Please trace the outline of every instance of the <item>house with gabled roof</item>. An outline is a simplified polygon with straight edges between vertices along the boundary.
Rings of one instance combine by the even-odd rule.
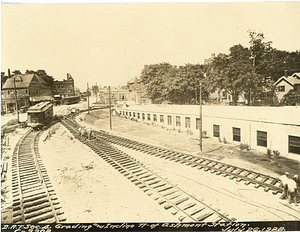
[[[7,113],[12,112],[16,110],[16,95],[17,97],[17,103],[19,109],[23,107],[27,108],[30,106],[42,101],[52,101],[53,99],[51,89],[47,83],[40,77],[36,74],[16,74],[9,78],[8,78],[3,86],[1,94],[1,100],[2,106],[1,110]]]
[[[291,90],[293,90],[295,93],[300,95],[300,73],[298,72],[290,76],[283,76],[277,80],[274,84],[274,85],[276,88],[276,94],[279,101],[281,101],[286,94]]]

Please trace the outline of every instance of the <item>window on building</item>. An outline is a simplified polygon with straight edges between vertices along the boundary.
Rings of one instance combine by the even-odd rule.
[[[131,112],[129,112],[129,116],[131,117]]]
[[[180,128],[180,116],[176,116],[176,126],[179,126]]]
[[[298,136],[293,136],[289,135],[289,152],[292,153],[300,154],[300,137]]]
[[[153,114],[153,121],[155,121],[156,123],[157,119],[157,115],[155,114]]]
[[[133,112],[133,117],[135,117],[135,112]]]
[[[233,127],[233,141],[237,141],[240,142],[241,140],[241,132],[240,134],[241,130],[240,128]]]
[[[199,129],[200,127],[200,118],[196,118],[196,129]]]
[[[147,114],[147,120],[150,121],[151,119],[150,114]]]
[[[25,92],[25,94],[28,94],[28,89],[26,89]]]
[[[128,112],[126,110],[126,116],[128,116]]]
[[[142,113],[142,120],[145,120],[145,115],[146,114]]]
[[[260,146],[267,147],[267,132],[261,131],[257,131],[257,146]]]
[[[137,113],[137,118],[140,119],[140,113]]]
[[[220,137],[220,126],[219,125],[215,125],[214,123],[213,128],[213,136],[216,137]]]
[[[190,128],[190,117],[185,117],[185,126],[186,128]]]
[[[278,86],[277,89],[278,92],[285,92],[285,86]]]
[[[160,115],[160,122],[162,122],[163,124],[164,120],[164,115]]]
[[[168,125],[172,125],[172,117],[170,116],[168,116]]]

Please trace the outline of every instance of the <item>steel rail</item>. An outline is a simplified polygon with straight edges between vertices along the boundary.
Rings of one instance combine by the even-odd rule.
[[[38,152],[38,142],[41,131],[35,131],[30,128],[18,142],[15,148],[12,159],[12,164],[13,202],[13,223],[20,223],[24,224],[31,223],[56,223],[65,221],[59,206],[59,202],[58,202],[46,171],[43,165]]]
[[[86,139],[79,135],[78,132],[79,124],[78,124],[68,117],[64,117],[66,118],[61,122],[74,136],[76,138],[83,142],[93,150],[106,161],[125,176],[132,182],[144,191],[151,195],[154,193],[154,200],[157,200],[160,205],[163,205],[166,210],[172,208],[176,211],[171,212],[174,215],[178,213],[181,214],[178,218],[179,221],[197,222],[202,221],[234,221],[234,218],[230,218],[226,215],[219,212],[195,197],[171,183],[164,178],[158,175],[145,166],[145,165],[113,146],[109,143],[98,137],[93,136],[91,140]]]
[[[282,184],[280,180],[276,178],[253,171],[216,161],[206,158],[204,158],[194,155],[179,152],[143,143],[129,139],[110,134],[104,131],[93,131],[94,135],[104,139],[113,144],[117,144],[131,149],[143,152],[148,154],[182,163],[200,169],[204,169],[204,171],[209,171],[218,175],[222,174],[224,176],[230,176],[230,180],[235,178],[238,181],[244,181],[247,186],[251,183],[255,185],[256,188],[263,187],[267,193],[270,189],[274,195],[283,192]]]

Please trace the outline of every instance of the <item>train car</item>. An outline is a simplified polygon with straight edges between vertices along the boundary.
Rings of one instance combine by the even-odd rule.
[[[52,118],[53,114],[53,105],[49,102],[41,102],[29,108],[27,112],[27,125],[31,127],[38,127],[43,126]]]
[[[66,105],[75,104],[80,102],[80,96],[74,96],[70,97],[66,97],[62,99],[62,104]]]

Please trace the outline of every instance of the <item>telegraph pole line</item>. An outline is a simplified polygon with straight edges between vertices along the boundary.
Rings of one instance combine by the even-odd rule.
[[[89,103],[89,84],[87,82],[87,88],[88,102],[88,115],[90,110]]]
[[[112,130],[112,121],[111,106],[111,98],[110,89],[110,85],[109,87],[109,108],[110,122],[110,130]]]
[[[18,124],[20,122],[19,117],[18,105],[17,98],[17,92],[16,88],[15,77],[14,78],[14,88],[15,96],[16,106],[17,116]],[[10,71],[10,69],[8,69],[8,74],[9,78],[11,78]]]
[[[200,108],[200,118],[199,122],[200,120],[199,124],[200,122],[199,129],[199,138],[200,144],[199,142],[200,148],[201,153],[202,151],[202,83],[200,83],[200,95],[199,99],[200,103],[199,102]]]
[[[96,104],[97,102],[98,89],[97,83],[96,81],[96,89],[95,87],[96,93]]]

